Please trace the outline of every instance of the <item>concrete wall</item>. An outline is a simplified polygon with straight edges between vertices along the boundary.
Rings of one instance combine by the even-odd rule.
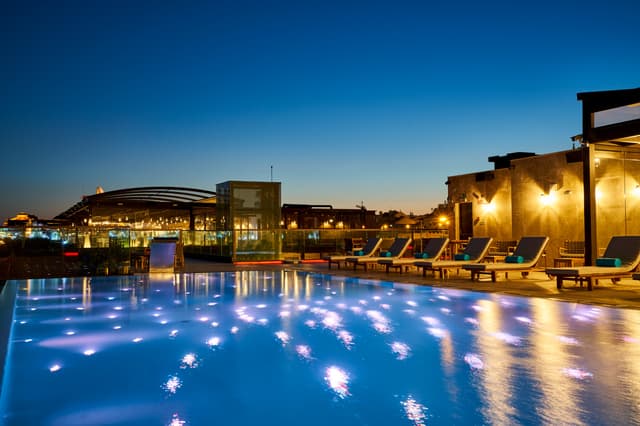
[[[472,205],[474,221],[473,236],[491,236],[496,240],[517,240],[526,235],[546,235],[550,237],[550,242],[547,248],[547,264],[552,266],[552,259],[558,256],[559,247],[567,240],[584,240],[583,207],[582,162],[568,162],[567,150],[560,152],[513,160],[510,168],[500,169],[449,177],[448,194],[450,202],[455,203],[470,201]]]
[[[511,220],[512,215],[511,198],[511,178],[509,169],[500,169],[449,177],[448,192],[448,201],[454,203],[472,202],[473,236],[491,236],[497,240],[512,240]]]
[[[559,249],[566,240],[584,240],[582,162],[568,163],[566,152],[558,152],[512,161],[511,173],[512,189],[511,198],[513,215],[512,222],[512,233],[515,240],[527,235],[545,235],[551,237],[547,248],[547,264],[551,266],[553,257],[558,257]]]
[[[584,204],[581,151],[571,150],[511,160],[510,168],[500,169],[449,177],[448,193],[450,203],[471,202],[474,216],[473,236],[491,236],[498,240],[516,240],[526,235],[546,235],[551,238],[547,250],[546,265],[552,265],[552,259],[559,256],[559,249],[566,240],[584,240]],[[603,145],[596,150],[596,167],[595,171],[597,234],[598,255],[602,254],[611,237],[615,235],[640,235],[640,149]]]

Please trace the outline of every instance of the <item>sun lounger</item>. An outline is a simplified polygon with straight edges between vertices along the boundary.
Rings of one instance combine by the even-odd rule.
[[[345,260],[346,263],[353,263],[354,271],[359,266],[363,266],[366,271],[368,264],[375,264],[382,259],[393,259],[402,257],[409,246],[411,242],[411,238],[395,238],[395,239],[388,251],[384,252],[385,256],[357,257],[347,257]],[[379,253],[383,255],[383,252]]]
[[[521,272],[522,276],[526,277],[535,266],[541,257],[548,242],[549,238],[545,236],[527,236],[521,238],[512,256],[506,256],[504,262],[492,263],[476,263],[463,265],[463,269],[470,271],[472,281],[479,277],[480,274],[487,274],[491,275],[491,281],[496,282],[497,272],[504,272],[506,277],[509,272]]]
[[[382,238],[377,237],[373,237],[368,239],[366,244],[360,252],[361,253],[354,253],[350,255],[344,255],[326,256],[322,258],[328,261],[328,269],[331,269],[331,264],[336,263],[340,268],[340,262],[344,262],[347,258],[356,256],[361,257],[370,257],[376,254],[382,242]]]
[[[450,238],[430,238],[423,250],[423,253],[418,253],[412,258],[404,258],[400,257],[396,258],[384,258],[378,261],[378,263],[385,266],[385,270],[388,274],[390,268],[395,268],[401,271],[403,266],[413,266],[418,259],[423,260],[437,260],[443,254]],[[414,257],[419,256],[421,257]]]
[[[562,289],[563,281],[569,279],[579,282],[581,286],[586,280],[588,289],[592,291],[594,283],[597,285],[599,279],[611,279],[615,282],[623,278],[631,277],[633,272],[637,269],[640,262],[640,236],[613,236],[609,242],[602,258],[597,258],[595,266],[585,266],[569,268],[548,268],[544,271],[550,276],[556,278],[557,288],[558,290]]]
[[[438,271],[441,279],[445,278],[449,270],[454,269],[460,269],[463,265],[480,262],[487,254],[493,240],[491,237],[474,237],[469,240],[466,247],[462,253],[454,255],[454,259],[448,260],[427,260],[414,262],[415,267],[422,268],[422,275],[426,276],[427,270]]]

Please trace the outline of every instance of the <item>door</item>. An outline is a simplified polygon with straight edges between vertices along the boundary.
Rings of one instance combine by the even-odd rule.
[[[458,230],[459,239],[464,240],[471,238],[473,235],[473,225],[472,206],[472,202],[466,202],[462,203],[458,203],[459,219],[457,224]]]

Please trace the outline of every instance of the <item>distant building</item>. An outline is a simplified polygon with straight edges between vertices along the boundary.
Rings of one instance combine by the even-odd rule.
[[[142,187],[105,191],[99,187],[95,194],[82,197],[82,200],[54,218],[78,226],[98,226],[111,227],[124,226],[142,229],[210,230],[215,230],[216,208],[216,192],[202,189],[179,187]]]
[[[368,210],[363,206],[357,209],[336,209],[329,205],[297,204],[283,204],[282,209],[282,227],[289,229],[360,229],[364,228],[371,229],[378,227],[375,210]]]
[[[202,189],[173,187],[152,187],[130,188],[106,191],[99,187],[95,194],[82,197],[81,201],[55,217],[55,221],[80,226],[93,226],[114,227],[123,226],[142,229],[213,230],[225,228],[224,215],[219,216],[217,201],[220,195],[215,192]],[[380,226],[374,210],[368,210],[364,207],[353,209],[337,209],[329,205],[297,204],[282,204],[276,227],[288,229],[319,229],[324,228],[347,229],[376,228]],[[240,226],[247,229],[251,226],[257,226],[258,222],[245,220]],[[229,181],[236,182],[232,186],[242,193],[239,186],[241,181]]]
[[[38,223],[38,216],[30,214],[24,212],[20,212],[13,217],[8,219],[4,222],[4,227],[21,227],[32,226]]]

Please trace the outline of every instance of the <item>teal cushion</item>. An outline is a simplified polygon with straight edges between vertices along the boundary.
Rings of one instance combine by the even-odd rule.
[[[418,259],[424,259],[429,258],[429,257],[428,253],[417,253],[413,256]]]
[[[391,257],[391,252],[387,251],[382,251],[380,254],[381,257]]]
[[[621,259],[617,258],[597,258],[596,261],[596,266],[615,267],[620,267],[622,264]]]
[[[454,260],[464,260],[462,261],[470,260],[470,256],[467,254],[464,253],[454,254]]]
[[[364,251],[362,250],[358,250],[360,251],[356,251],[355,254],[357,256],[362,256],[364,255]]]
[[[506,256],[505,261],[507,263],[523,263],[524,261],[523,257],[521,256]]]

